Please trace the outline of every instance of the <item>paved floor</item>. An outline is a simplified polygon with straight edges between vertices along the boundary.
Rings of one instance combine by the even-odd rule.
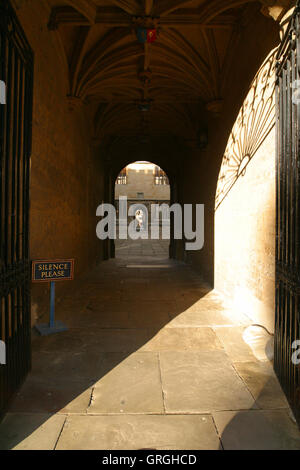
[[[167,260],[168,244],[162,241],[153,242],[141,241],[133,243],[124,241],[118,244],[117,259],[103,263],[91,274],[82,281],[75,281],[69,293],[57,307],[57,316],[70,326],[68,332],[45,338],[35,336],[33,340],[33,369],[0,427],[0,449],[271,449],[300,449],[300,436],[280,387],[274,375],[270,361],[272,357],[272,337],[263,329],[251,326],[250,320],[231,310],[215,291],[211,291],[188,266]]]

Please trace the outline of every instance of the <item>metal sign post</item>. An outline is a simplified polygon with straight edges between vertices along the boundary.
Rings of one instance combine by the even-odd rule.
[[[50,284],[50,328],[53,328],[55,323],[55,282],[52,281]]]
[[[32,278],[33,282],[50,282],[50,316],[49,323],[39,324],[35,326],[37,330],[42,336],[46,336],[66,331],[68,330],[67,326],[61,321],[55,321],[55,282],[66,280],[73,280],[74,272],[74,260],[57,260],[55,261],[34,261],[32,264]]]

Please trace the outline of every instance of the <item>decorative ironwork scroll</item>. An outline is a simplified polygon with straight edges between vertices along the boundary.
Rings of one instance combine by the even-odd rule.
[[[251,87],[240,111],[229,138],[223,159],[219,176],[216,196],[215,209],[217,209],[225,198],[236,182],[239,177],[245,174],[247,166],[270,132],[275,124],[275,72],[277,47],[269,55],[263,64],[252,82]]]

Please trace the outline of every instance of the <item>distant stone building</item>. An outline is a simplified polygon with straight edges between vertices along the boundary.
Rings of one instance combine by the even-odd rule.
[[[126,196],[128,200],[128,205],[137,204],[142,204],[146,206],[150,212],[152,204],[170,203],[170,186],[168,178],[165,172],[161,168],[154,164],[147,162],[136,162],[129,165],[121,171],[116,181],[115,190],[115,200],[117,210],[118,208],[120,196]]]

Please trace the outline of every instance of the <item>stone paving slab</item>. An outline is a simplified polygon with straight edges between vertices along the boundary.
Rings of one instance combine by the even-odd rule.
[[[160,358],[163,390],[164,394],[166,411],[171,413],[208,413],[214,410],[235,410],[248,409],[255,406],[254,399],[234,369],[227,355],[221,351],[211,351],[207,352],[160,352]]]
[[[122,291],[121,298],[124,301],[136,301],[137,298],[144,301],[154,301],[158,302],[165,301],[173,301],[180,296],[180,292],[178,290],[170,288],[167,289],[162,286],[158,287],[155,287],[150,284],[141,283],[145,280],[142,279],[137,286],[137,283],[127,284],[126,288]]]
[[[45,383],[55,382],[65,384],[69,382],[81,382],[84,386],[88,387],[101,378],[101,373],[103,373],[102,363],[105,353],[97,351],[94,347],[88,350],[80,351],[65,352],[61,355],[58,355],[56,351],[46,352],[40,352],[35,359],[30,376],[31,380],[42,381]],[[120,356],[124,358],[124,353]],[[44,367],[46,363],[48,367]]]
[[[0,450],[53,450],[55,447],[66,418],[64,415],[32,414],[18,414],[8,413],[0,425]]]
[[[160,373],[158,354],[153,352],[139,352],[126,357],[119,357],[114,354],[107,354],[102,363],[103,370],[108,372],[101,374],[102,378],[95,384],[93,391],[93,398],[87,413],[163,413],[164,409]],[[116,367],[112,367],[111,360],[113,363]],[[116,365],[116,357],[119,363]]]
[[[66,352],[93,351],[97,353],[108,352],[125,352],[130,353],[134,352],[140,348],[153,337],[153,329],[141,328],[122,329],[84,328],[75,328],[61,334],[45,338],[38,338],[34,345],[34,350],[38,353],[42,351],[48,352],[55,351],[59,351],[61,355]]]
[[[153,416],[145,415],[133,416],[127,415],[125,416],[76,416],[68,417],[57,446],[57,450],[103,450],[107,449],[116,450],[137,450],[142,449],[173,450],[202,450],[206,449],[217,450],[221,446],[211,416]]]
[[[128,328],[129,315],[127,311],[114,312],[97,310],[92,303],[88,303],[90,304],[84,310],[81,315],[74,315],[74,310],[68,312],[64,311],[61,315],[59,312],[56,316],[57,319],[62,320],[66,324],[68,328],[84,328],[87,324],[91,328],[110,328],[114,329],[119,328]]]
[[[233,412],[234,411],[218,412],[213,414],[214,419],[225,450],[300,450],[300,437],[299,430],[286,411],[280,410],[253,410],[249,411]]]
[[[224,307],[220,301],[213,301],[213,302],[204,295],[199,294],[195,293],[190,293],[186,292],[186,295],[176,300],[177,308],[182,312],[193,313],[215,312],[219,311],[219,313],[223,311]]]
[[[243,340],[243,334],[245,330],[245,326],[239,326],[235,327],[229,328],[224,327],[224,328],[221,327],[215,328],[215,332],[222,343],[227,353],[234,362],[250,362],[256,360],[255,356],[249,345]]]
[[[174,318],[165,326],[168,328],[173,328],[198,327],[205,327],[236,326],[237,324],[235,319],[231,318],[229,314],[227,314],[223,311],[217,310],[205,310],[205,308],[202,312],[196,311],[185,310],[178,314],[174,314]]]
[[[223,347],[212,328],[164,328],[145,344],[141,349],[144,351],[204,351],[223,350]]]
[[[9,410],[14,413],[53,413],[57,412],[64,413],[85,413],[90,403],[92,388],[88,388],[88,382],[85,381],[71,382],[67,380],[63,381],[54,380],[52,381],[40,382],[29,376],[22,388],[18,393]]]
[[[128,313],[129,311],[128,320],[128,328],[161,328],[168,324],[170,320],[170,312],[174,312],[176,308],[175,303],[164,301],[165,302],[151,301],[135,301],[137,302],[132,302],[130,306],[128,304]]]
[[[267,362],[256,361],[254,362],[248,362],[234,363],[234,366],[240,376],[246,384],[251,393],[254,397],[259,408],[266,409],[273,409],[288,408],[288,403],[276,376],[271,364]]]

